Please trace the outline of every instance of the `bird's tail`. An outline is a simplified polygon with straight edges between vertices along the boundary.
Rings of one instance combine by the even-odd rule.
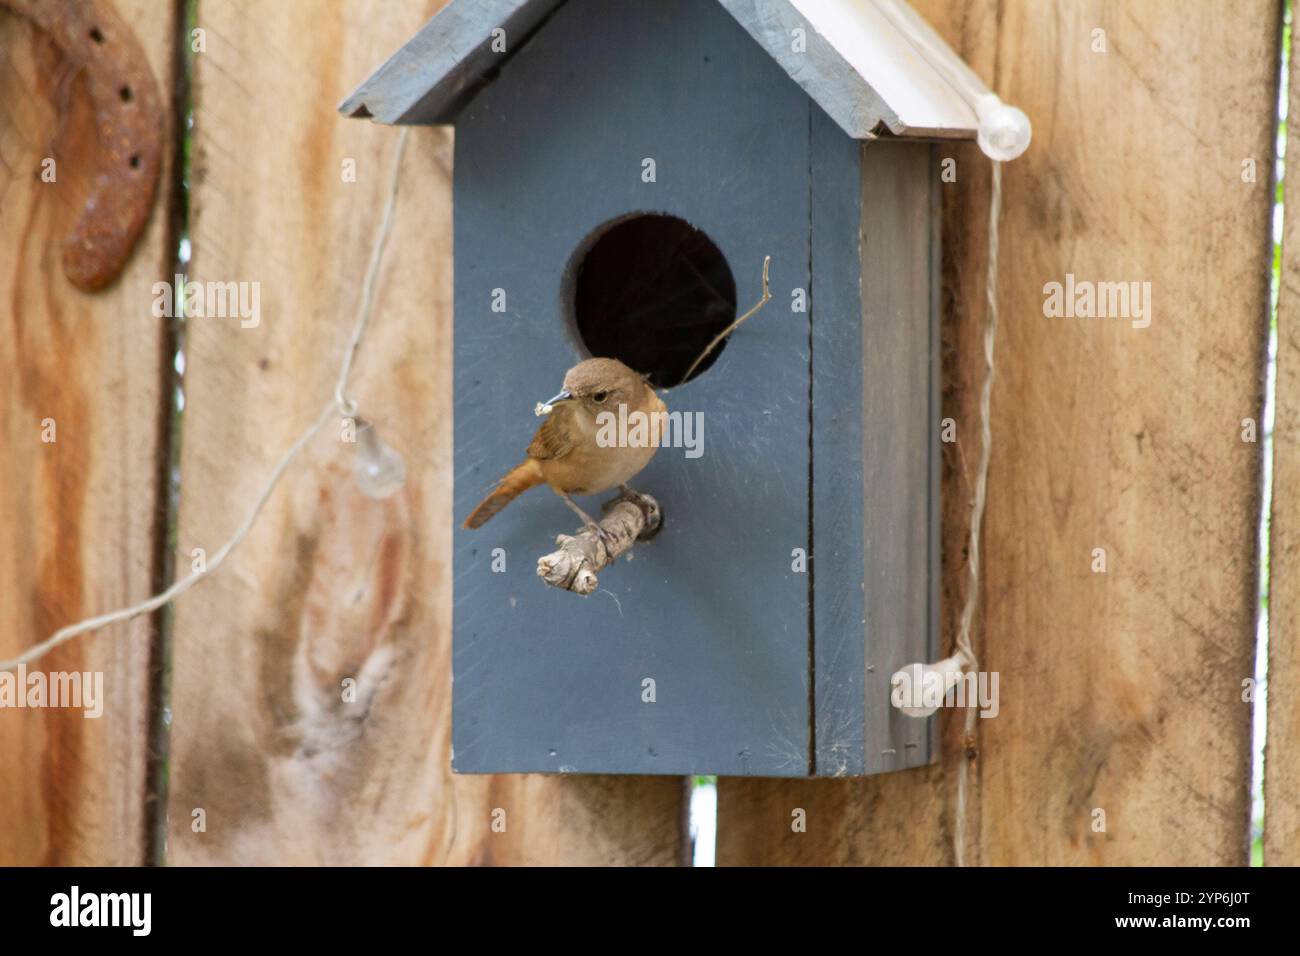
[[[506,474],[497,484],[493,490],[474,510],[465,521],[463,527],[472,529],[480,527],[505,507],[521,493],[544,482],[540,465],[535,459],[528,458]]]

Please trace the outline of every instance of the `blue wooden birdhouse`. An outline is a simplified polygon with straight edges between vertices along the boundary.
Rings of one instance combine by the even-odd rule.
[[[454,488],[458,520],[521,458],[537,425],[533,404],[556,393],[568,368],[587,357],[615,357],[648,378],[697,429],[691,444],[662,447],[633,484],[659,501],[665,519],[659,535],[600,573],[598,589],[584,598],[542,583],[536,560],[578,523],[562,501],[542,488],[521,497],[480,529],[455,531],[453,762],[456,771],[842,776],[902,769],[931,761],[934,721],[906,717],[890,705],[890,675],[904,664],[937,656],[940,167],[935,141],[977,138],[977,113],[935,61],[952,55],[903,3],[887,0],[454,0],[346,100],[341,112],[390,124],[454,124]],[[683,381],[692,360],[760,294],[764,258],[770,257],[771,301]]]

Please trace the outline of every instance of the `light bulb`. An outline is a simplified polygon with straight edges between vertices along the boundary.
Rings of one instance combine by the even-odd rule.
[[[976,105],[976,111],[979,122],[978,143],[982,151],[993,160],[1006,161],[1017,159],[1028,147],[1032,137],[1031,123],[1025,113],[1018,108],[1005,104],[994,94],[990,93],[981,98]]]
[[[403,457],[380,439],[377,429],[368,421],[358,420],[357,425],[357,443],[355,477],[359,490],[368,497],[376,499],[388,498],[402,489],[405,483],[405,466]]]

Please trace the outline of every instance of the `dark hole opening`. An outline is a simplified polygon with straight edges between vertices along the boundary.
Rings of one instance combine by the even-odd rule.
[[[133,97],[132,89],[128,86],[123,86],[119,91],[120,99],[124,102],[130,102]]]
[[[705,234],[680,218],[661,214],[639,214],[607,228],[580,259],[574,273],[574,311],[579,336],[594,357],[615,357],[648,377],[657,388],[681,384],[688,369],[718,333],[724,331],[736,316],[736,287],[731,271],[721,252]],[[725,340],[698,366],[692,379],[707,371],[726,345]]]
[[[140,156],[137,154],[131,156],[129,160],[130,166],[134,169],[138,169],[141,163]]]
[[[104,41],[104,36],[100,30],[96,26],[89,31],[89,37],[96,43],[101,45]]]

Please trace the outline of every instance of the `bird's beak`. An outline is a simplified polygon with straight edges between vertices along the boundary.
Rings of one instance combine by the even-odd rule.
[[[558,394],[546,402],[542,403],[538,403],[535,407],[535,414],[539,416],[548,414],[553,410],[553,406],[558,403],[572,399],[572,394],[566,389],[562,389]]]

